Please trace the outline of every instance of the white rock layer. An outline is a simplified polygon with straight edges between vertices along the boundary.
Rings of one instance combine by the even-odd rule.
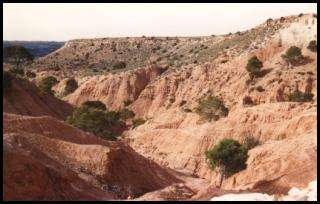
[[[317,179],[311,182],[310,182],[307,188],[301,190],[295,187],[289,190],[288,195],[286,195],[281,197],[277,199],[274,195],[271,195],[259,193],[238,194],[226,194],[222,196],[212,198],[211,201],[317,201]]]

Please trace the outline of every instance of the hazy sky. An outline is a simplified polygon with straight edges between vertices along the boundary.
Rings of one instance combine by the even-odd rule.
[[[269,18],[275,18],[288,15],[296,15],[300,13],[317,13],[317,4],[292,4],[227,4],[83,4],[23,4],[5,3],[3,9],[4,40],[48,40],[63,41],[78,38],[113,37],[138,36],[187,36],[221,34],[249,29],[262,23]]]

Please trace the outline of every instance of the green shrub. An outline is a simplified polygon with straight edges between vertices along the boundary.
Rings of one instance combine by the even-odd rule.
[[[295,46],[290,46],[292,47],[288,48],[286,52],[284,52],[286,53],[280,56],[284,59],[284,60],[293,63],[291,62],[295,62],[302,59],[303,57],[301,51],[301,49],[300,48]]]
[[[317,44],[316,40],[311,40],[313,41],[310,41],[308,46],[307,47],[310,51],[315,52],[317,52]]]
[[[113,68],[116,69],[124,69],[126,67],[126,63],[122,61],[114,63]]]
[[[247,136],[249,137],[246,137],[243,143],[244,149],[245,147],[248,151],[249,150],[259,145],[260,145],[260,144],[259,140],[258,140],[251,136]]]
[[[71,78],[67,80],[66,83],[64,93],[64,95],[67,95],[74,92],[78,87],[78,83],[77,82],[74,78]]]
[[[94,108],[99,110],[106,111],[107,109],[105,104],[100,101],[87,101],[83,103],[82,106],[87,106],[91,108]]]
[[[111,120],[115,121],[119,121],[120,119],[120,113],[117,111],[107,111],[108,115],[109,116]]]
[[[12,84],[12,78],[13,78],[12,74],[8,71],[3,71],[3,88],[4,92],[8,91],[10,88]]]
[[[55,77],[51,76],[47,77],[41,80],[41,82],[39,84],[39,89],[44,93],[49,94],[53,94],[53,91],[51,90],[54,85],[58,83],[58,81]]]
[[[184,112],[192,112],[192,110],[188,108],[183,109]]]
[[[228,108],[225,107],[222,101],[218,98],[214,96],[209,96],[207,99],[200,101],[196,109],[196,113],[197,113],[202,117],[207,120],[211,121],[213,118],[213,120],[217,120],[221,117],[226,117],[228,114]]]
[[[147,121],[141,118],[136,118],[138,119],[135,119],[131,122],[133,122],[133,128],[135,128],[145,123]]]
[[[218,166],[224,165],[226,170],[226,175],[229,176],[242,170],[246,168],[246,161],[248,157],[248,150],[242,145],[239,142],[232,139],[224,139],[221,141],[211,149],[205,152],[206,158],[210,161],[210,165],[213,170]]]
[[[133,101],[129,99],[128,99],[123,102],[125,107],[130,106],[128,105],[132,104]]]
[[[90,132],[104,139],[110,140],[114,140],[116,139],[116,135],[110,131],[111,128],[117,124],[119,119],[118,115],[114,112],[107,112],[94,108],[85,105],[75,109],[72,114],[72,115],[67,118],[67,122],[72,125],[86,131]]]
[[[295,91],[295,92],[287,94],[287,100],[291,102],[308,102],[312,101],[314,95],[311,93],[304,93],[300,91]]]
[[[250,74],[254,76],[258,76],[260,72],[262,67],[263,67],[263,63],[256,57],[258,56],[255,56],[251,57],[248,61],[247,66],[246,64],[246,69]]]
[[[120,118],[125,120],[131,118],[133,118],[135,115],[136,114],[132,111],[128,109],[125,108],[123,109],[119,112],[120,116]]]

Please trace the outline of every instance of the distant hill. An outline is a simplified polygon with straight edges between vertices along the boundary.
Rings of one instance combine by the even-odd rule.
[[[58,49],[63,46],[65,42],[46,41],[3,41],[3,48],[6,47],[13,45],[21,45],[23,46],[30,51],[31,54],[36,58],[44,56]]]

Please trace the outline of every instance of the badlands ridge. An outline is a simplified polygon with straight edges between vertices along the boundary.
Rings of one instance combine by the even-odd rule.
[[[309,183],[316,179],[317,171],[317,53],[307,49],[309,42],[317,39],[317,19],[315,15],[306,14],[301,16],[290,16],[268,21],[250,30],[229,35],[192,38],[159,38],[155,37],[127,38],[81,39],[67,42],[63,47],[48,55],[36,60],[31,66],[37,75],[35,79],[23,82],[15,77],[10,93],[4,93],[3,141],[4,145],[4,200],[115,200],[124,199],[147,200],[206,200],[226,194],[253,193],[261,193],[278,196],[285,196],[294,187],[300,189],[307,188]],[[121,110],[126,99],[133,102],[126,107],[134,112],[136,118],[144,118],[147,122],[133,129],[130,120],[126,121],[127,128],[116,141],[108,141],[72,126],[65,122],[66,117],[71,114],[73,108],[89,100],[98,100],[104,103],[109,110]],[[223,181],[222,185],[218,189],[218,172],[211,170],[206,159],[204,152],[224,138],[232,138],[242,142],[248,136],[252,136],[261,144],[250,150],[246,168]],[[198,101],[212,94],[219,97],[229,109],[229,115],[216,121],[203,121],[195,111]],[[60,98],[41,94],[36,86],[44,76],[54,76],[61,81],[52,88],[58,96],[63,90],[68,77],[74,77],[80,86],[72,93]],[[293,67],[287,66],[280,56],[291,46],[300,47],[303,55],[308,58],[307,62]],[[289,102],[281,100],[281,89],[288,94],[297,88],[302,91],[309,87],[315,98],[310,102]],[[255,54],[263,63],[264,76],[251,81],[245,68],[249,58]],[[126,68],[113,70],[100,68],[119,61],[126,61]],[[252,106],[245,106],[242,99],[248,95],[254,103]]]

